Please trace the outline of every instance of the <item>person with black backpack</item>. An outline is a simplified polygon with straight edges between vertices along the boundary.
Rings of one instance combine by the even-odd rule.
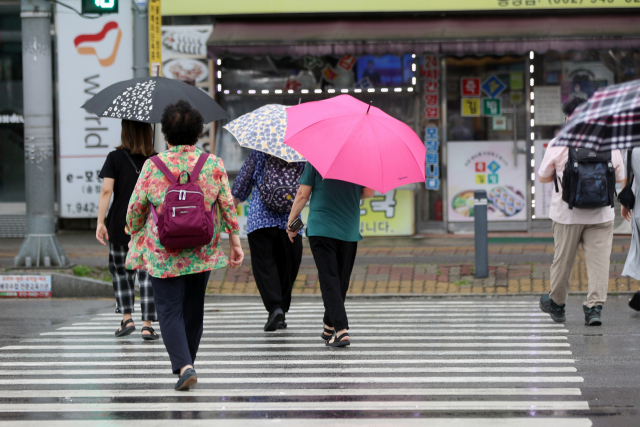
[[[298,273],[302,257],[302,228],[291,242],[287,233],[288,217],[299,186],[298,182],[304,170],[304,162],[287,162],[274,156],[254,150],[248,156],[233,184],[232,193],[236,207],[251,196],[248,215],[247,230],[251,256],[252,271],[265,308],[269,314],[263,329],[267,332],[287,328],[286,318],[291,302],[292,289]]]
[[[125,220],[129,201],[145,161],[155,153],[153,142],[153,131],[150,124],[122,119],[121,145],[108,154],[99,176],[103,180],[99,203],[96,233],[96,239],[103,245],[109,244],[109,270],[112,275],[116,305],[115,312],[124,315],[120,326],[115,332],[116,337],[128,336],[136,329],[132,317],[134,311],[135,291],[135,278],[139,281],[141,314],[143,324],[142,335],[143,340],[157,340],[159,337],[152,327],[152,321],[157,321],[157,317],[150,278],[146,270],[128,270],[125,266],[130,236],[125,233]],[[108,207],[113,193],[113,203]]]
[[[582,306],[586,324],[592,326],[602,325],[601,314],[603,305],[606,300],[609,278],[610,257],[613,237],[615,182],[625,182],[625,173],[623,160],[619,150],[598,152],[582,148],[555,146],[551,140],[538,171],[539,181],[543,183],[554,182],[555,190],[552,197],[549,215],[553,222],[554,246],[554,255],[550,276],[551,292],[542,296],[540,302],[540,308],[556,322],[566,322],[565,305],[569,291],[569,283],[578,248],[581,244],[584,251],[589,282],[587,299]],[[587,102],[583,99],[574,98],[563,105],[563,111],[568,118],[580,104]]]

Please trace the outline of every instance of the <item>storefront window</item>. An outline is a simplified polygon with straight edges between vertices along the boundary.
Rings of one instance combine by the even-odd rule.
[[[22,48],[20,40],[0,41],[0,202],[24,202],[25,198],[24,179],[24,141],[23,108],[22,73]],[[20,32],[20,16],[16,15],[0,15],[0,28],[6,31],[15,32]]]
[[[577,97],[587,99],[598,89],[610,85],[640,78],[640,51],[613,51],[593,51],[574,52],[565,53],[549,52],[542,54],[531,53],[531,79],[529,83],[534,94],[531,117],[533,125],[531,136],[533,147],[533,173],[536,174],[549,142],[553,139],[566,119],[561,108],[563,103]],[[551,197],[554,190],[553,184],[542,184],[536,181],[535,186],[532,217],[537,220],[548,219]],[[616,211],[620,207],[616,203]]]

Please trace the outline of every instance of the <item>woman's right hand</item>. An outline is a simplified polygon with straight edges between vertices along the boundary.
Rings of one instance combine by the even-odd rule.
[[[106,226],[103,224],[98,224],[96,231],[96,239],[102,244],[106,246],[105,238],[108,242],[109,238],[108,233]]]
[[[625,220],[630,221],[631,221],[632,213],[632,211],[627,209],[626,207],[622,206],[621,209],[621,215]]]

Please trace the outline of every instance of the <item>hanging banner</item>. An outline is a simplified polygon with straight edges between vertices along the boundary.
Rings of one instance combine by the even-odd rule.
[[[148,24],[149,58],[149,67],[151,76],[162,76],[162,36],[161,13],[161,0],[149,0],[148,5]]]
[[[85,19],[68,9],[56,4],[55,13],[57,52],[58,97],[57,102],[60,166],[60,216],[64,218],[97,218],[101,181],[98,177],[107,154],[120,144],[121,124],[119,120],[98,117],[80,108],[91,97],[110,85],[133,77],[132,28],[132,7],[121,7],[117,14],[104,15],[95,19]],[[69,0],[64,3],[79,10],[81,6],[81,0]]]
[[[52,284],[50,275],[46,276],[34,275],[0,275],[0,298],[50,298]]]
[[[488,197],[488,221],[525,221],[527,217],[526,203],[527,199],[526,185],[527,179],[526,155],[519,155],[517,165],[514,161],[513,151],[514,145],[512,141],[489,141],[485,142],[448,142],[448,150],[459,155],[449,156],[447,169],[448,189],[448,202],[449,222],[471,222],[474,218],[474,190],[486,190]],[[525,145],[524,141],[518,141],[518,147],[524,150]]]

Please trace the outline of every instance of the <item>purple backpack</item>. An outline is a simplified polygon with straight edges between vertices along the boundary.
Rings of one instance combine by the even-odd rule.
[[[158,229],[158,234],[160,242],[165,248],[174,250],[179,249],[193,248],[209,244],[213,240],[214,228],[214,218],[215,212],[212,205],[211,213],[206,210],[203,190],[195,182],[209,155],[202,152],[186,184],[180,183],[158,156],[154,156],[150,158],[171,183],[167,190],[162,206],[162,214],[158,214],[155,207],[151,204],[152,214]]]
[[[299,185],[299,180],[303,174],[299,164],[294,162],[290,163],[273,156],[268,156],[265,165],[265,170],[262,182],[258,186],[258,190],[262,202],[269,210],[280,213],[290,213]]]

